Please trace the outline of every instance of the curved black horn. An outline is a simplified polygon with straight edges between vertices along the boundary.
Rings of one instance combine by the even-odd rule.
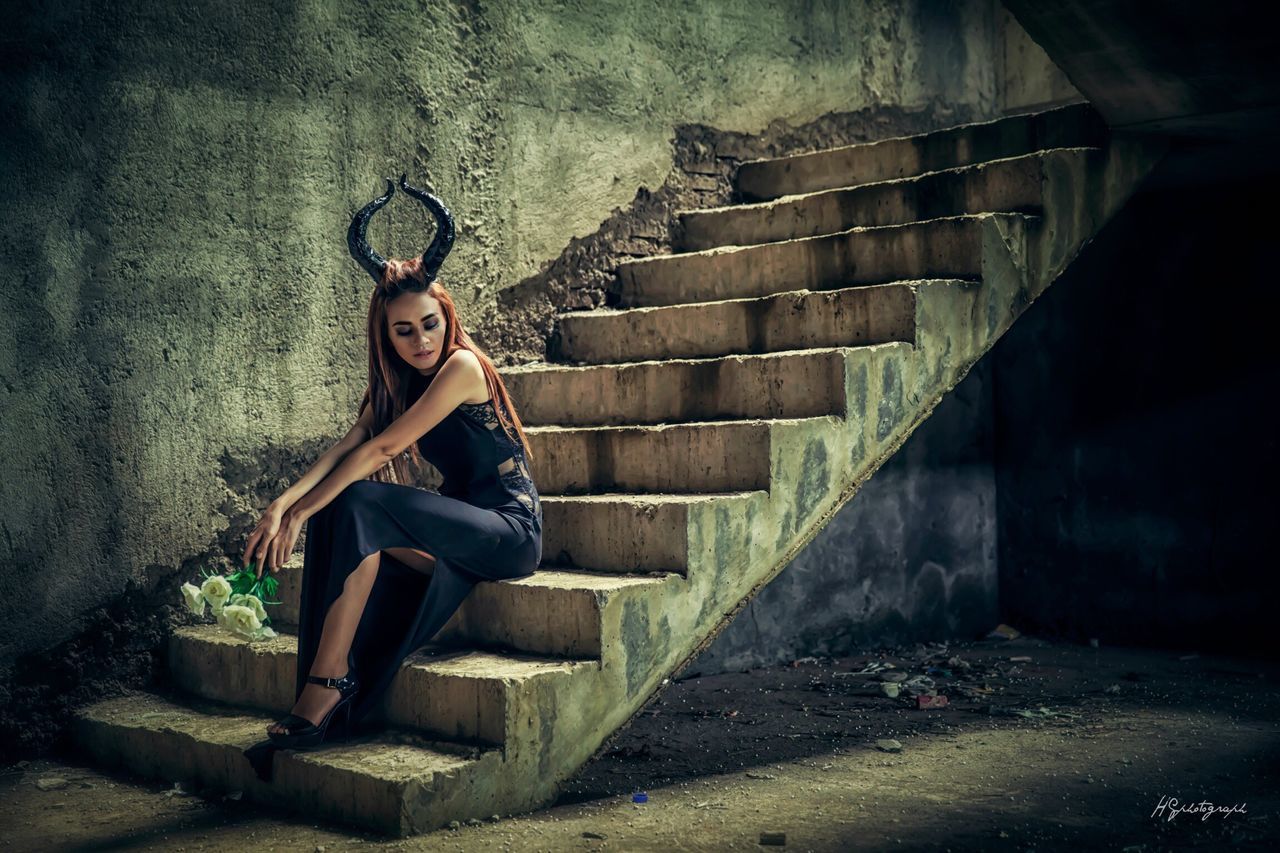
[[[439,198],[431,193],[407,184],[406,180],[407,174],[401,174],[400,187],[406,193],[420,200],[436,218],[437,224],[436,234],[427,250],[422,254],[422,262],[426,280],[429,284],[434,279],[439,268],[451,249],[455,238],[454,220],[449,210]]]
[[[370,247],[366,238],[366,230],[370,219],[375,212],[389,202],[394,191],[393,181],[387,177],[387,186],[386,193],[370,202],[354,215],[349,228],[347,238],[349,251],[354,259],[374,278],[375,282],[381,282],[383,271],[386,265],[386,260]]]

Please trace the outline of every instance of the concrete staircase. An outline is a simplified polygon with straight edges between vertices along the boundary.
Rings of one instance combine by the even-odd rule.
[[[314,752],[277,754],[275,780],[260,782],[240,752],[292,705],[295,636],[250,645],[201,626],[177,630],[168,649],[174,681],[167,690],[107,699],[79,711],[75,735],[97,761],[146,775],[242,791],[247,798],[399,835],[426,832],[457,819],[523,812],[548,805],[562,785],[803,548],[1130,196],[1165,152],[1160,146],[1115,138],[1086,104],[926,134],[742,164],[736,183],[749,204],[680,213],[678,253],[626,262],[617,272],[622,308],[565,313],[560,323],[565,361],[503,371],[529,430],[544,510],[544,566],[528,579],[479,585],[433,644],[407,659],[387,698],[387,733]],[[297,561],[283,576],[280,622],[293,623],[300,583]]]

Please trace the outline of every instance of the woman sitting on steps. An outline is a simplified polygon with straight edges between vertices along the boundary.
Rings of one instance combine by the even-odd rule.
[[[289,557],[306,523],[294,704],[290,714],[267,729],[276,748],[310,748],[345,736],[381,699],[405,657],[434,637],[477,582],[524,577],[534,572],[542,555],[541,503],[528,469],[529,449],[521,422],[497,370],[459,323],[453,300],[435,275],[454,241],[453,216],[435,195],[408,185],[401,175],[399,188],[423,203],[438,221],[435,237],[423,256],[406,261],[381,258],[365,241],[368,219],[392,198],[394,185],[356,214],[347,233],[351,254],[376,280],[367,315],[368,382],[354,427],[271,505],[248,537],[243,562],[276,573]],[[405,451],[417,462],[423,456],[444,474],[439,493],[412,486]]]

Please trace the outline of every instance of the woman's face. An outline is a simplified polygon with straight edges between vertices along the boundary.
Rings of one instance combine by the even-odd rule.
[[[387,304],[388,335],[400,357],[423,375],[430,375],[436,371],[445,339],[445,320],[438,301],[424,291],[403,293]]]

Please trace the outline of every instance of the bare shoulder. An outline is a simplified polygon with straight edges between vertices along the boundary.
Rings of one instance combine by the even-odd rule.
[[[470,381],[473,392],[469,397],[467,402],[481,403],[489,399],[489,394],[485,374],[479,358],[476,354],[466,348],[459,348],[450,357],[449,362],[459,361],[457,369],[465,369],[465,373],[470,376]]]

